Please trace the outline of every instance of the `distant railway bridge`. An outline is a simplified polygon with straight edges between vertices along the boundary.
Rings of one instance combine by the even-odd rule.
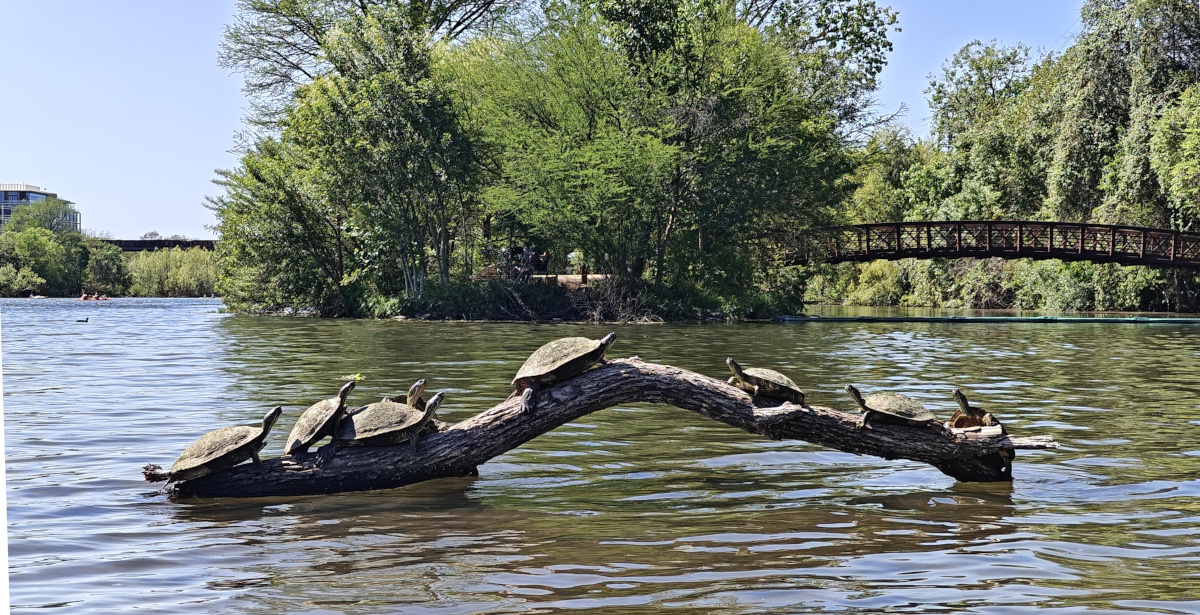
[[[170,239],[140,240],[119,240],[105,239],[104,242],[114,245],[126,252],[149,251],[178,247],[182,249],[199,248],[210,250],[214,249],[214,240],[192,240]]]
[[[1187,233],[1163,229],[1065,222],[1021,221],[937,221],[922,222],[880,223],[812,230],[798,236],[791,261],[798,264],[813,262],[863,262],[877,259],[991,257],[1010,259],[1054,259],[1171,268],[1200,269],[1200,233]]]

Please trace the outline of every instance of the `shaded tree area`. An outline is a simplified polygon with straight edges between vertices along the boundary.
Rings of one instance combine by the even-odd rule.
[[[846,223],[892,220],[1019,219],[1079,221],[1196,231],[1199,211],[1196,184],[1200,98],[1200,16],[1196,3],[1179,0],[1088,0],[1081,10],[1082,28],[1066,52],[1031,59],[1028,47],[971,42],[946,62],[940,75],[932,75],[927,92],[932,113],[933,140],[916,140],[899,130],[875,132],[863,153],[865,161],[854,173],[857,188],[846,209]],[[1083,263],[960,260],[881,262],[821,269],[810,281],[808,299],[868,304],[1051,309],[1197,309],[1198,278],[1187,272]]]
[[[609,278],[590,301],[631,302],[638,310],[694,317],[709,308],[749,314],[761,308],[796,310],[802,276],[774,265],[766,230],[797,230],[838,220],[851,190],[860,141],[875,121],[868,99],[884,61],[895,13],[868,0],[745,2],[690,0],[524,4],[493,2],[357,2],[257,0],[240,2],[238,18],[227,30],[221,62],[244,73],[256,106],[239,166],[220,173],[224,193],[211,199],[221,237],[219,291],[235,311],[274,311],[294,308],[328,316],[384,315],[429,309],[431,297],[468,293],[523,246],[547,254],[551,270],[584,265]]]

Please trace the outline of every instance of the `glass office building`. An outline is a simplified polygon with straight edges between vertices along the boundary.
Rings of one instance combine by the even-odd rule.
[[[56,193],[48,192],[37,186],[26,184],[6,184],[0,183],[0,228],[7,224],[14,210],[22,206],[50,197],[58,198]],[[75,231],[81,231],[79,212],[72,209],[68,222]]]

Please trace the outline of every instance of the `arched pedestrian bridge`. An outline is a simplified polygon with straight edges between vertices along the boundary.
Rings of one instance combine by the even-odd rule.
[[[1200,233],[1187,233],[1163,229],[1063,222],[1025,221],[936,221],[928,222],[877,223],[813,230],[799,235],[792,261],[798,265],[813,262],[861,262],[879,259],[988,257],[1076,260],[1169,268],[1200,269]]]

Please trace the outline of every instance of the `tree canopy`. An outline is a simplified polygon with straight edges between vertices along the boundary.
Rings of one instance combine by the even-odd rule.
[[[1081,11],[1082,29],[1066,51],[1036,56],[1025,46],[972,41],[928,80],[934,134],[918,139],[873,112],[873,96],[899,16],[872,0],[590,0],[579,2],[243,0],[222,48],[222,64],[243,73],[259,110],[248,119],[254,129],[237,167],[220,173],[224,193],[211,199],[222,238],[220,291],[237,310],[301,309],[327,315],[368,315],[426,306],[426,292],[512,272],[515,262],[543,256],[549,271],[585,266],[608,275],[617,295],[655,304],[747,314],[769,299],[776,310],[795,310],[807,280],[810,299],[964,306],[1168,307],[1186,304],[1195,294],[1195,279],[1182,274],[1049,263],[871,264],[832,272],[782,266],[788,246],[775,241],[811,226],[908,219],[1052,219],[1194,229],[1200,157],[1198,8],[1182,0],[1087,0]]]
[[[225,193],[211,200],[221,234],[222,290],[228,301],[245,309],[307,308],[326,315],[362,315],[387,297],[419,297],[429,277],[442,286],[502,263],[514,246],[534,247],[562,267],[569,253],[628,288],[691,289],[731,293],[768,277],[766,229],[799,228],[833,217],[849,190],[855,140],[872,122],[869,95],[883,64],[896,14],[868,0],[748,3],[707,0],[657,0],[642,2],[550,2],[536,7],[501,3],[241,3],[238,20],[227,30],[222,62],[245,72],[250,86],[272,102],[274,132],[257,136],[236,168],[220,173]]]

